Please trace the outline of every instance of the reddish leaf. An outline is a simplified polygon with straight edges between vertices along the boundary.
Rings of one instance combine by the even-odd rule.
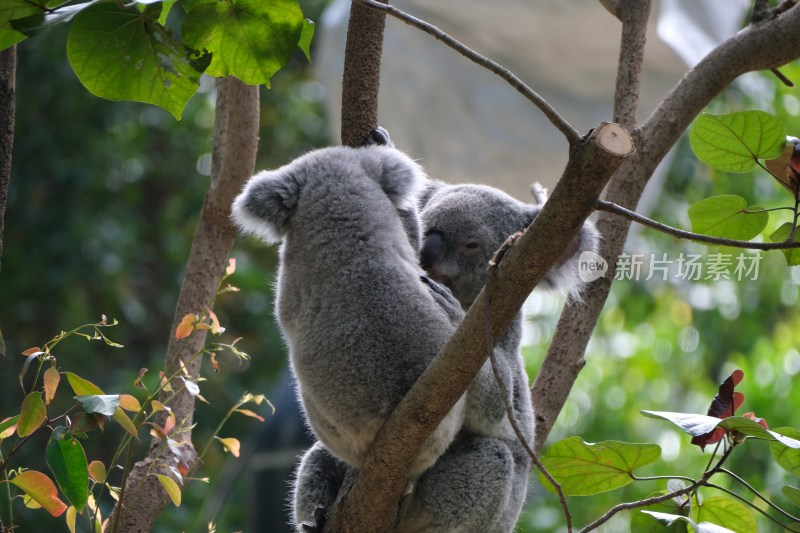
[[[22,352],[23,356],[27,357],[34,354],[38,355],[39,354],[44,353],[41,349],[40,347],[32,347]]]
[[[60,381],[60,374],[56,367],[50,367],[44,372],[43,379],[45,395],[45,402],[47,406],[50,403],[54,397]]]
[[[240,453],[240,442],[235,438],[226,438],[214,437],[217,439],[223,444],[224,448],[234,456],[238,458]]]
[[[197,322],[197,316],[193,314],[186,314],[183,318],[179,324],[176,329],[175,335],[178,340],[184,339],[190,335],[194,329]]]
[[[229,257],[229,262],[225,272],[225,276],[227,277],[231,275],[235,272],[236,266],[236,259],[232,257],[230,259]]]
[[[736,410],[741,406],[744,400],[744,394],[734,391],[735,387],[742,381],[744,375],[743,371],[737,369],[721,383],[718,390],[718,394],[714,397],[706,415],[722,419],[730,417],[734,415]],[[716,444],[726,435],[726,429],[718,427],[714,430],[706,434],[694,437],[691,442],[696,445],[704,449],[706,445]]]
[[[47,417],[45,405],[43,401],[41,392],[32,392],[23,400],[21,410],[17,424],[17,434],[21,437],[25,437],[30,435],[40,427],[45,421]]]
[[[9,481],[18,487],[39,504],[53,516],[58,517],[66,511],[67,507],[58,497],[58,493],[55,485],[51,479],[41,472],[30,470],[23,471]]]
[[[766,429],[769,429],[767,422],[763,419],[755,416],[754,412],[749,412],[742,415],[741,416],[745,418],[747,418],[756,422]]]
[[[210,355],[209,361],[212,367],[215,372],[219,372],[219,364],[217,360],[216,361],[215,353],[212,352]]]
[[[768,171],[788,190],[795,195],[800,189],[800,140],[794,137],[787,137],[787,144],[782,154],[778,157],[774,159],[765,161],[765,165]]]

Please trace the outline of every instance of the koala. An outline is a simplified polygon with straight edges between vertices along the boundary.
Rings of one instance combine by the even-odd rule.
[[[463,316],[462,307],[449,290],[426,276],[419,262],[420,223],[415,201],[425,178],[418,164],[393,147],[376,145],[359,148],[335,147],[313,151],[278,169],[254,175],[232,206],[233,219],[242,230],[268,243],[281,242],[276,294],[276,314],[289,350],[289,356],[305,418],[319,441],[305,454],[298,469],[293,494],[293,523],[299,532],[320,526],[319,510],[332,506],[348,466],[359,468],[379,428],[447,340]],[[510,493],[514,457],[504,441],[463,431],[465,398],[459,400],[424,445],[410,471],[413,490],[402,501],[397,532],[504,531],[510,527],[500,526]]]
[[[449,288],[465,310],[470,307],[485,284],[489,260],[510,234],[525,230],[540,211],[540,207],[521,203],[498,189],[482,185],[452,185],[430,180],[419,199],[424,238],[420,261],[431,278]],[[506,404],[491,369],[491,363],[487,361],[467,391],[464,430],[476,434],[494,436],[506,443],[512,453],[514,464],[509,498],[504,511],[504,525],[512,528],[524,504],[531,458],[514,434],[507,417]],[[494,349],[500,375],[507,390],[515,421],[528,444],[533,441],[534,421],[528,380],[520,350],[521,332],[523,317],[521,312]],[[591,222],[587,222],[572,243],[543,281],[546,286],[567,291],[579,297],[583,285],[578,275],[578,258],[583,251],[597,251],[599,234]]]
[[[349,465],[359,467],[378,430],[450,336],[454,328],[453,309],[443,309],[441,300],[452,297],[448,291],[432,292],[418,261],[419,221],[414,202],[425,177],[420,167],[403,153],[390,147],[374,145],[361,148],[332,147],[310,152],[279,169],[255,174],[231,207],[234,220],[241,229],[269,243],[281,241],[276,292],[276,315],[289,349],[290,364],[297,381],[298,393],[308,425],[329,452]],[[433,465],[463,426],[464,399],[458,402],[427,441],[411,468],[411,477],[416,477]]]

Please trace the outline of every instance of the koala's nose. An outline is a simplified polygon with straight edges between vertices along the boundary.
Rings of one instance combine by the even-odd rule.
[[[425,270],[433,277],[437,261],[441,258],[444,248],[445,241],[443,235],[437,231],[431,231],[425,235],[420,256],[421,256],[421,267]]]

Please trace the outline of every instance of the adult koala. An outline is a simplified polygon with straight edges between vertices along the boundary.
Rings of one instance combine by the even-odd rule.
[[[432,279],[450,288],[465,310],[471,306],[486,282],[488,264],[494,253],[510,235],[526,229],[540,211],[540,207],[522,203],[496,188],[482,185],[450,185],[436,181],[429,181],[419,200],[424,235],[421,256],[422,265]],[[534,422],[528,380],[520,350],[523,317],[521,312],[494,349],[500,376],[509,395],[505,400],[487,361],[468,390],[464,426],[469,431],[478,434],[495,436],[505,442],[514,457],[514,468],[506,514],[516,519],[524,503],[530,466],[530,457],[514,433],[507,416],[506,402],[510,403],[517,425],[528,444],[533,442]],[[593,224],[588,221],[543,281],[548,287],[564,290],[578,295],[584,286],[578,275],[578,258],[583,251],[597,251],[599,235]]]
[[[241,229],[271,244],[282,240],[277,286],[277,316],[290,351],[290,363],[298,383],[298,392],[308,423],[319,440],[305,455],[298,470],[294,493],[294,525],[302,532],[306,521],[317,527],[316,510],[332,506],[347,464],[360,468],[367,450],[384,421],[447,340],[464,313],[449,291],[427,278],[419,264],[420,227],[416,207],[417,194],[425,179],[421,168],[404,154],[388,146],[372,146],[359,148],[335,147],[313,151],[278,169],[256,174],[233,203],[233,217]],[[506,442],[463,429],[465,401],[462,397],[427,441],[411,469],[412,492],[402,501],[398,532],[510,531],[518,513],[507,511],[515,460]]]

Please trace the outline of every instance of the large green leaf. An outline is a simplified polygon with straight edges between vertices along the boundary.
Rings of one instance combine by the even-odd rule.
[[[698,158],[706,164],[719,170],[730,172],[745,172],[751,170],[759,159],[771,159],[781,154],[785,145],[785,130],[780,120],[766,112],[755,110],[751,110],[722,115],[701,114],[692,125],[689,136],[691,146]]]
[[[800,477],[800,449],[786,446],[777,441],[770,441],[770,449],[773,456],[777,463],[783,468],[797,477]],[[773,431],[795,439],[800,440],[800,430],[788,427],[777,428]]]
[[[67,434],[68,430],[66,427],[56,427],[47,445],[46,454],[47,462],[62,492],[79,513],[83,510],[88,498],[88,464],[83,448],[78,440]]]
[[[187,46],[212,53],[212,59],[205,73],[219,77],[232,75],[248,84],[268,84],[272,75],[285,65],[300,42],[306,22],[296,0],[225,0],[217,2],[196,4],[189,12],[182,28],[183,39]]]
[[[699,522],[707,522],[724,527],[737,533],[750,533],[758,530],[755,518],[751,510],[740,502],[730,498],[719,496],[715,496],[704,499],[700,505],[696,520]]]
[[[0,51],[4,50],[20,42],[26,38],[26,35],[10,28],[11,27],[3,26],[0,22]]]
[[[165,109],[179,119],[188,100],[196,91],[199,85],[199,73],[193,66],[186,48],[168,34],[157,20],[161,11],[161,3],[147,6],[142,12],[135,4],[125,8],[113,3],[98,3],[83,10],[74,19],[67,40],[67,53],[71,65],[83,85],[95,95],[112,100],[132,100],[155,104]]]
[[[774,232],[769,237],[772,242],[783,242],[789,239],[790,234],[792,227],[792,223],[788,222],[781,226]],[[786,258],[789,266],[796,266],[800,265],[800,248],[794,249],[786,249],[782,251]],[[800,242],[800,230],[796,230],[794,238],[794,242]]]
[[[767,225],[769,218],[768,213],[757,207],[750,207],[750,213],[746,213],[747,205],[745,198],[733,195],[723,195],[704,199],[692,205],[687,212],[692,223],[692,230],[696,233],[718,237],[747,241],[759,235]]]
[[[0,4],[0,23],[2,23],[44,13],[43,8],[29,0],[3,0]]]
[[[69,384],[76,395],[100,395],[104,394],[102,390],[94,384],[87,380],[71,372],[64,372],[64,374],[67,378]]]
[[[581,496],[595,494],[612,490],[627,485],[633,481],[632,474],[635,469],[653,463],[660,457],[661,448],[654,444],[639,444],[610,441],[595,443],[586,443],[580,437],[574,436],[553,444],[541,459],[546,468],[559,484],[566,495]],[[545,487],[552,489],[548,482],[540,476]]]

